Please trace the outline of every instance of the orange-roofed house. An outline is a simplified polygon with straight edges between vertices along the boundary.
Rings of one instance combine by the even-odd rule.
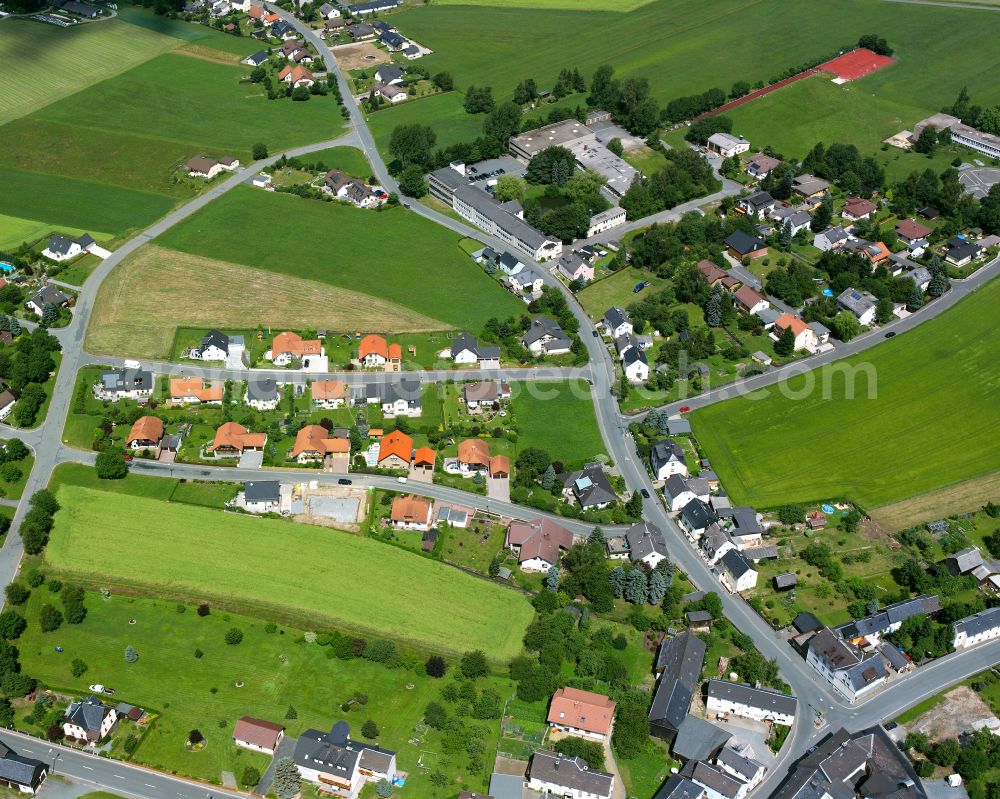
[[[164,426],[161,419],[151,416],[142,416],[134,423],[125,442],[127,447],[135,450],[153,448],[157,447],[164,434]]]
[[[556,691],[552,699],[547,719],[550,726],[556,730],[585,738],[603,741],[610,739],[613,726],[616,703],[604,695],[565,686]]]
[[[489,472],[491,478],[498,479],[505,479],[510,477],[510,462],[508,457],[503,455],[497,455],[490,458],[489,465]]]
[[[302,66],[295,66],[287,65],[279,73],[278,80],[290,85],[295,88],[302,86],[309,87],[314,84],[314,79],[312,74],[309,70]]]
[[[320,425],[305,425],[296,435],[295,443],[288,456],[301,464],[323,461],[324,467],[332,471],[345,472],[349,471],[350,443],[348,439],[340,438],[331,438],[328,431]]]
[[[481,439],[466,439],[458,444],[458,461],[460,472],[465,476],[488,472],[490,461],[489,445]]]
[[[267,13],[264,8],[258,5],[251,5],[248,14],[251,19],[257,21],[263,21]]]
[[[366,367],[371,368],[384,367],[389,359],[388,345],[386,341],[383,337],[373,334],[369,334],[362,338],[359,344],[358,357],[361,364]]]
[[[241,455],[246,451],[262,451],[267,441],[267,433],[252,433],[236,422],[226,422],[218,428],[213,442],[207,449],[218,457],[232,457]]]
[[[396,343],[388,344],[388,363],[389,371],[401,371],[402,351],[401,345]]]
[[[426,498],[410,495],[395,498],[392,503],[390,517],[391,525],[399,529],[418,530],[426,530],[430,528],[433,506],[432,500]]]
[[[426,447],[422,447],[415,450],[413,461],[413,470],[416,472],[433,473],[435,465],[436,455],[433,449]]]
[[[381,439],[378,456],[378,464],[380,468],[409,470],[413,448],[413,438],[398,430],[394,430]]]
[[[263,17],[263,21],[265,26],[269,27],[276,22],[280,20],[280,16],[275,13],[265,13]]]
[[[311,386],[311,393],[314,406],[326,409],[334,409],[344,406],[346,399],[346,386],[343,381],[333,380],[315,381]]]
[[[786,328],[791,328],[795,338],[794,349],[814,352],[818,344],[817,336],[811,327],[801,319],[788,313],[783,313],[776,321],[770,335],[776,342]]]
[[[170,394],[171,402],[177,404],[208,403],[222,403],[224,394],[224,387],[223,383],[207,384],[202,378],[196,377],[189,378],[171,378],[170,383]]]
[[[285,366],[297,359],[302,360],[312,356],[322,356],[324,352],[322,342],[317,339],[307,340],[292,332],[283,332],[276,335],[272,343],[270,354],[270,360],[277,366]]]

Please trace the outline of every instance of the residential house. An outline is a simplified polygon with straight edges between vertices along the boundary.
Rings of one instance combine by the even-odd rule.
[[[738,199],[736,203],[736,212],[755,219],[762,220],[775,208],[776,201],[767,191],[760,191],[745,197]]]
[[[480,346],[476,338],[467,333],[461,333],[453,342],[449,353],[454,363],[458,365],[477,364],[482,368],[500,368],[500,348],[496,346]]]
[[[841,248],[850,240],[850,234],[840,226],[834,226],[816,234],[813,238],[813,246],[822,251],[827,251]]]
[[[528,787],[545,795],[564,797],[564,799],[611,799],[614,792],[614,775],[599,771],[591,770],[583,759],[543,750],[538,750],[532,755],[528,773]]]
[[[654,480],[665,480],[672,475],[687,477],[688,471],[686,460],[682,447],[675,441],[667,439],[652,444],[650,455],[650,462]]]
[[[690,759],[682,770],[682,775],[705,789],[707,799],[744,799],[748,791],[748,785],[741,780],[727,773],[719,766],[702,759]]]
[[[612,339],[617,339],[622,336],[632,335],[633,331],[633,326],[628,313],[625,309],[616,306],[608,309],[605,313],[602,321],[605,330]]]
[[[323,461],[325,467],[334,472],[349,472],[350,450],[350,443],[348,439],[331,437],[329,432],[323,427],[317,424],[303,426],[297,433],[294,445],[287,456],[301,464],[312,463],[318,461]]]
[[[721,528],[717,522],[708,526],[698,542],[698,546],[708,563],[714,567],[723,556],[730,551],[737,550],[737,544],[729,533]]]
[[[709,286],[713,288],[724,281],[729,277],[729,273],[711,261],[703,259],[697,263],[697,269],[704,275]]]
[[[398,496],[393,499],[390,515],[390,524],[397,529],[414,530],[430,530],[432,516],[433,504],[432,500],[414,495]]]
[[[617,495],[600,463],[589,463],[582,469],[559,476],[564,485],[563,494],[569,498],[575,499],[583,509],[603,509],[618,499]]]
[[[255,67],[259,66],[266,62],[270,56],[270,50],[263,50],[245,57],[242,63]]]
[[[97,399],[109,401],[116,401],[122,399],[129,399],[139,401],[145,401],[151,396],[153,389],[153,374],[149,371],[132,368],[122,368],[101,373],[99,381],[94,385],[94,394]]]
[[[235,171],[240,165],[239,160],[232,157],[224,157],[220,159],[209,158],[204,156],[196,156],[189,160],[185,166],[189,176],[203,178],[207,180],[215,177],[223,171]]]
[[[667,559],[668,554],[662,532],[659,527],[649,522],[641,521],[628,529],[625,534],[629,557],[632,563],[642,563],[654,570],[663,560]]]
[[[370,0],[372,1],[356,4],[352,4],[347,6],[350,17],[356,17],[396,9],[401,4],[396,0]]]
[[[867,219],[877,210],[877,206],[869,200],[857,197],[849,197],[840,213],[842,217],[853,222]]]
[[[285,331],[276,335],[273,340],[270,351],[264,355],[277,366],[287,366],[294,360],[300,360],[304,367],[308,366],[310,356],[324,356],[324,350],[322,342],[317,339],[307,340],[292,332]]]
[[[357,799],[366,782],[376,783],[381,780],[392,781],[396,776],[396,758],[394,752],[376,746],[355,741],[350,738],[350,727],[345,721],[338,721],[328,734],[314,729],[305,730],[297,739],[292,757],[302,779],[341,799]]]
[[[464,384],[463,397],[467,410],[471,413],[477,413],[485,409],[496,409],[501,402],[510,400],[510,387],[508,383],[499,381],[490,380]]]
[[[916,615],[936,613],[940,608],[939,597],[925,594],[917,597],[889,605],[878,611],[862,618],[850,621],[833,628],[834,632],[845,640],[853,644],[862,645],[866,642],[877,643],[880,637],[898,631],[904,621]]]
[[[933,229],[914,220],[906,218],[900,221],[895,225],[895,229],[900,240],[907,244],[920,240],[926,239],[933,233]]]
[[[42,317],[46,306],[51,305],[57,308],[64,307],[69,304],[72,298],[52,285],[46,285],[33,295],[25,304],[27,309],[35,313],[37,316]]]
[[[780,160],[772,157],[763,153],[759,153],[750,159],[745,168],[746,172],[759,180],[763,180],[767,175],[781,164]]]
[[[2,421],[8,417],[13,409],[16,402],[17,398],[10,390],[3,390],[0,394],[0,421]]]
[[[386,85],[375,83],[370,93],[370,96],[379,96],[391,104],[395,104],[406,100],[408,96],[406,91],[398,85]]]
[[[5,744],[0,743],[0,784],[23,794],[34,795],[47,776],[49,767],[46,763],[19,754]]]
[[[797,701],[795,697],[773,689],[756,687],[746,684],[715,679],[708,681],[706,709],[710,712],[737,716],[761,722],[774,723],[790,726],[794,723],[797,711]]]
[[[155,449],[159,444],[164,434],[164,425],[161,419],[151,416],[141,416],[132,426],[125,440],[125,447],[132,450]]]
[[[212,452],[218,457],[229,457],[242,455],[246,451],[262,451],[267,441],[267,433],[251,433],[243,426],[235,422],[225,422],[218,428],[212,444],[207,447],[208,451]]]
[[[582,258],[576,251],[571,250],[563,252],[557,261],[554,267],[563,278],[570,282],[577,280],[588,282],[594,280],[594,267]]]
[[[812,218],[807,211],[798,209],[789,208],[790,213],[783,213],[777,221],[780,228],[789,230],[791,236],[795,236],[801,231],[810,229]]]
[[[794,178],[793,183],[793,192],[807,201],[807,205],[811,207],[819,203],[830,187],[830,184],[826,181],[809,174],[803,174]]]
[[[224,397],[224,386],[220,381],[209,385],[200,377],[192,377],[188,378],[170,378],[170,397],[171,403],[178,404],[208,403],[214,404],[221,403]]]
[[[730,744],[724,747],[716,757],[715,765],[727,774],[741,781],[746,786],[743,790],[744,796],[760,784],[767,770],[765,766],[753,758],[754,753],[749,744],[735,745]]]
[[[382,33],[379,37],[379,41],[391,52],[399,52],[405,47],[409,45],[408,40],[396,31],[389,30]]]
[[[956,650],[969,648],[990,640],[1000,637],[1000,607],[993,607],[957,621],[953,625],[954,634],[953,645]]]
[[[925,293],[932,278],[930,270],[924,267],[919,267],[909,272],[907,275],[913,282],[915,286]]]
[[[241,501],[246,510],[253,513],[277,512],[280,508],[281,497],[280,482],[276,480],[245,481],[242,496],[237,496],[237,501]]]
[[[550,518],[543,518],[528,522],[514,521],[509,525],[504,544],[516,553],[521,571],[546,573],[558,563],[559,551],[571,549],[574,537],[570,531]]]
[[[666,504],[670,512],[679,512],[686,504],[699,497],[691,490],[685,478],[687,471],[685,466],[683,478],[679,470],[673,474],[668,474],[664,482],[663,491]]]
[[[273,410],[277,407],[280,397],[276,380],[272,378],[251,377],[247,382],[244,398],[245,403],[256,410]]]
[[[945,260],[949,263],[957,267],[965,266],[982,255],[983,249],[978,245],[965,240],[957,239],[953,239],[948,244],[945,251]]]
[[[867,326],[872,324],[875,320],[877,300],[870,292],[848,288],[837,297],[837,305],[842,309],[854,314],[862,326]]]
[[[490,460],[490,452],[488,442],[478,438],[462,440],[458,445],[457,459],[460,471],[463,476],[472,476],[476,474],[485,474],[489,472]]]
[[[71,260],[94,246],[96,242],[87,232],[78,237],[71,239],[54,233],[51,237],[46,247],[42,252],[43,256],[57,262]]]
[[[756,586],[758,574],[741,552],[734,550],[730,550],[721,557],[718,565],[721,584],[733,593],[742,593]]]
[[[757,313],[770,307],[770,303],[765,296],[748,285],[743,285],[735,292],[734,297],[737,306],[746,313],[751,314]]]
[[[383,64],[375,72],[375,81],[387,86],[401,84],[404,80],[404,74],[402,68],[394,64]]]
[[[521,345],[535,355],[556,355],[570,352],[572,342],[556,321],[547,317],[539,317],[532,320],[531,326],[522,336],[520,340]]]
[[[402,378],[389,381],[373,383],[353,389],[353,404],[380,404],[384,417],[393,418],[400,416],[416,417],[422,414],[422,386],[418,378]]]
[[[612,732],[616,703],[605,695],[564,686],[556,691],[551,700],[547,720],[550,727],[556,731],[599,741],[608,741]]]
[[[402,348],[398,343],[390,344],[383,337],[373,334],[369,334],[362,338],[359,344],[358,358],[362,366],[369,368],[388,368],[393,371],[399,371],[401,367]]]
[[[777,341],[786,329],[790,328],[794,336],[794,350],[806,350],[812,353],[817,349],[818,343],[815,333],[809,325],[801,319],[788,313],[783,313],[775,322],[774,329],[770,335],[773,340]]]
[[[845,249],[861,255],[869,261],[872,269],[881,264],[889,260],[891,254],[887,246],[881,241],[875,242],[851,239],[844,243]]]
[[[271,37],[278,38],[285,40],[297,38],[298,32],[291,24],[279,19],[271,24],[269,32]]]
[[[366,23],[355,23],[347,26],[348,33],[354,41],[361,41],[373,38],[375,37],[375,32],[373,27]]]
[[[831,683],[835,689],[852,703],[874,691],[885,682],[887,675],[882,657],[875,653],[865,653],[842,639],[828,628],[823,628],[809,639],[806,659],[807,663],[815,669]]]
[[[688,629],[680,635],[662,642],[656,660],[655,671],[659,678],[648,716],[650,735],[669,741],[674,739],[689,710],[695,692],[700,684],[703,665],[707,648],[705,643]]]
[[[724,158],[728,158],[749,151],[751,143],[742,137],[737,137],[725,132],[717,132],[709,137],[707,141],[706,147],[709,152],[716,153]]]
[[[341,17],[341,12],[337,7],[329,3],[324,3],[318,8],[318,13],[321,19],[329,20]]]
[[[347,27],[346,21],[341,17],[328,20],[324,23],[324,27],[321,36],[328,37]]]
[[[682,509],[678,517],[678,522],[692,541],[696,540],[704,534],[708,527],[716,522],[717,518],[714,513],[705,502],[700,499],[696,498],[687,503]]]
[[[707,793],[703,787],[678,774],[672,774],[655,795],[653,799],[706,799]]]
[[[78,700],[71,702],[65,711],[63,729],[65,737],[82,744],[95,744],[106,738],[114,728],[118,720],[117,713],[114,708],[104,705],[97,697],[92,695],[83,700]]]
[[[339,380],[324,380],[311,383],[311,394],[313,405],[318,408],[329,409],[336,409],[342,407],[346,400],[346,384]]]
[[[623,372],[630,383],[636,384],[645,383],[649,378],[650,369],[647,357],[639,348],[631,347],[622,354],[622,364]]]
[[[310,70],[303,66],[297,66],[287,65],[278,73],[278,81],[288,84],[294,88],[303,87],[311,87],[315,82],[313,75]]]
[[[588,238],[599,235],[618,226],[625,224],[627,216],[625,210],[618,206],[614,206],[606,210],[595,214],[591,217],[587,233]]]
[[[279,724],[247,716],[244,716],[237,720],[233,731],[232,738],[235,745],[244,748],[273,755],[284,734],[284,727]]]
[[[379,468],[388,469],[400,469],[407,470],[410,466],[413,450],[413,438],[398,430],[394,430],[383,437],[379,445],[377,464]]]
[[[202,337],[199,348],[190,351],[190,358],[206,361],[225,361],[231,356],[236,356],[242,354],[244,347],[244,340],[242,336],[228,336],[216,329],[214,329]]]
[[[304,47],[304,41],[301,39],[292,39],[282,43],[280,50],[281,54],[287,58],[291,57],[293,53]]]
[[[740,230],[736,230],[723,241],[728,253],[739,261],[745,258],[755,258],[767,255],[767,243]]]

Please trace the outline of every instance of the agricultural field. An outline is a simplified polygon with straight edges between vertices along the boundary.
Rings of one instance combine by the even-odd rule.
[[[527,9],[546,9],[568,11],[591,11],[624,12],[630,11],[647,4],[651,0],[435,0],[435,4],[450,5],[494,7],[519,7]]]
[[[235,747],[230,740],[234,721],[244,714],[281,723],[293,738],[309,727],[327,729],[343,718],[360,740],[363,721],[374,720],[379,728],[378,745],[396,750],[399,767],[407,772],[406,797],[431,799],[438,793],[430,781],[430,766],[446,771],[459,788],[485,792],[488,772],[471,770],[463,747],[458,755],[441,756],[441,734],[420,723],[426,706],[450,683],[455,664],[449,664],[448,677],[439,681],[423,674],[422,663],[393,669],[364,659],[333,660],[330,647],[304,641],[304,628],[268,627],[264,620],[212,608],[210,615],[200,618],[195,607],[164,600],[113,594],[106,601],[95,591],[86,593],[87,616],[80,625],[65,624],[56,632],[42,633],[33,622],[18,642],[24,670],[52,688],[80,695],[97,679],[116,688],[116,699],[136,704],[158,715],[132,759],[139,763],[219,784],[223,769],[238,774],[249,764],[263,771],[268,757]],[[23,612],[33,621],[46,601],[59,605],[58,596],[42,587],[34,591]],[[506,678],[484,677],[474,683],[479,690],[491,688],[505,700],[514,687]],[[499,734],[499,721],[476,722],[483,730],[486,751],[493,751]],[[208,744],[199,752],[189,751],[183,744],[192,727],[201,730]],[[125,722],[114,736],[115,751],[120,755],[123,739],[137,728]],[[245,633],[239,646],[226,645],[225,634],[234,626]],[[69,664],[79,657],[89,668],[80,678],[72,677]],[[131,644],[140,658],[128,665],[121,653]],[[185,679],[175,679],[180,668]],[[64,651],[54,651],[55,641]],[[347,713],[340,708],[350,702]]]
[[[523,305],[475,265],[460,248],[458,236],[401,208],[387,209],[379,213],[240,187],[231,191],[158,239],[160,245],[196,255],[255,266],[295,277],[310,279],[397,304],[421,314],[433,312],[439,323],[430,329],[461,327],[477,332],[489,317],[503,318],[522,313]],[[368,308],[367,328],[396,332],[392,319],[373,319]],[[279,226],[245,226],[246,218],[286,220]],[[230,234],[235,228],[242,231],[238,238]]]
[[[60,506],[45,557],[51,567],[66,576],[146,591],[180,600],[211,600],[281,618],[317,622],[389,637],[434,650],[455,653],[481,647],[497,660],[506,660],[520,650],[522,634],[533,613],[524,596],[494,584],[482,582],[462,572],[381,543],[332,530],[274,520],[227,514],[209,508],[183,507],[156,500],[73,486],[61,486],[57,493]],[[145,533],[128,520],[154,517],[157,523]],[[272,569],[275,547],[283,552],[281,570]],[[252,585],[245,580],[248,570],[257,575]],[[371,586],[382,586],[375,603]]]
[[[606,455],[605,446],[597,424],[589,386],[582,380],[547,383],[531,382],[516,384],[518,391],[513,401],[521,431],[520,440],[523,446],[535,447],[548,451],[554,459],[562,461],[568,468],[576,468],[599,455]]]
[[[1000,292],[1000,281],[994,280],[942,315],[901,336],[854,357],[787,381],[786,389],[770,388],[765,398],[740,398],[696,410],[691,418],[695,434],[733,500],[762,507],[843,497],[873,509],[940,488],[946,483],[987,475],[1000,468],[1000,455],[991,438],[982,434],[1000,421],[999,386],[994,368],[1000,349],[990,332]],[[912,453],[924,450],[933,440],[933,458],[915,458]],[[792,400],[796,392],[807,396]]]
[[[87,351],[97,354],[127,353],[131,356],[166,359],[171,355],[177,330],[184,327],[229,328],[260,324],[275,330],[308,326],[339,330],[392,329],[396,332],[438,330],[448,325],[395,302],[347,289],[334,287],[324,280],[320,268],[302,277],[287,275],[277,282],[271,271],[148,245],[118,265],[101,285],[86,337]],[[290,270],[299,265],[299,260],[280,258],[279,249],[266,249],[274,260]],[[310,203],[286,197],[305,206]],[[226,202],[223,198],[210,207]]]
[[[41,221],[0,214],[0,250],[17,247],[23,243],[28,243],[44,239],[51,233],[56,232],[75,237],[87,231],[62,225],[54,225]],[[108,240],[111,236],[94,230],[92,234],[98,242]]]

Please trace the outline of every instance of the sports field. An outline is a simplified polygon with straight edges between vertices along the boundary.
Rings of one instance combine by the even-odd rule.
[[[168,359],[178,327],[211,328],[236,328],[259,325],[280,329],[326,328],[333,331],[388,330],[399,332],[441,329],[447,325],[405,307],[376,297],[335,287],[314,280],[285,276],[278,280],[268,271],[148,245],[117,266],[101,286],[87,332],[86,349],[93,354],[127,353],[135,357]]]
[[[805,398],[793,399],[771,388],[766,399],[742,398],[716,404],[692,413],[694,432],[729,494],[737,502],[769,507],[791,502],[847,497],[869,509],[926,493],[955,482],[1000,470],[1000,453],[992,433],[1000,422],[1000,375],[996,368],[1000,344],[992,333],[1000,290],[1000,280],[994,280],[944,314],[872,350],[789,381],[788,394],[799,391]],[[868,399],[868,378],[846,379],[843,375],[864,369],[875,375],[875,398]],[[847,399],[847,386],[854,383],[855,399]],[[812,391],[804,391],[810,380],[815,384]]]
[[[55,570],[93,583],[122,585],[189,601],[214,600],[276,616],[333,624],[404,640],[436,650],[455,653],[480,648],[498,661],[505,661],[521,650],[521,638],[533,612],[523,595],[414,554],[371,539],[329,529],[234,514],[66,485],[57,494],[61,507],[44,557]],[[150,524],[135,524],[138,519],[156,520]]]
[[[421,314],[431,312],[447,326],[466,327],[476,333],[490,316],[504,317],[523,313],[523,305],[475,265],[460,248],[458,235],[401,208],[376,212],[240,187],[234,189],[158,239],[162,246],[206,257],[264,268],[279,273],[315,280],[396,303]],[[248,219],[273,220],[272,224],[246,225]]]
[[[545,449],[554,460],[561,461],[568,468],[577,468],[599,455],[606,455],[606,449],[597,424],[590,388],[584,379],[558,382],[541,382],[529,381],[517,384],[517,393],[514,399],[515,414],[523,445]]]

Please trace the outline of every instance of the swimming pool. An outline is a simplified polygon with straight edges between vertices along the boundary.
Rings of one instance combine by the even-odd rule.
[[[8,274],[14,271],[15,267],[11,264],[4,262],[0,262],[0,269],[4,274]]]

